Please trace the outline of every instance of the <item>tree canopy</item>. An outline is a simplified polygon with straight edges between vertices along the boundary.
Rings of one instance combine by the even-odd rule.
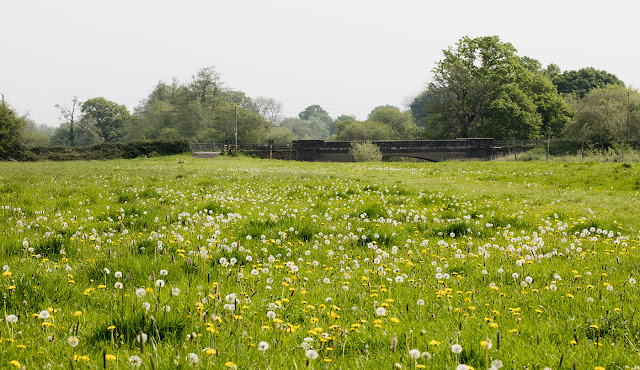
[[[608,85],[613,85],[624,86],[624,83],[615,75],[605,71],[591,67],[578,70],[565,71],[565,72],[554,75],[552,79],[553,84],[557,87],[558,92],[562,94],[576,94],[578,98],[584,98],[591,90],[605,87]]]
[[[22,149],[22,131],[27,122],[25,117],[18,116],[14,110],[9,107],[5,102],[0,105],[0,159],[7,159],[20,157],[20,153]]]
[[[542,134],[559,134],[570,117],[570,111],[543,70],[537,60],[527,57],[519,57],[514,46],[509,43],[501,42],[497,36],[473,38],[464,36],[454,46],[443,51],[444,57],[433,69],[434,77],[427,90],[418,96],[411,105],[414,116],[426,129],[427,136],[433,138],[447,138],[489,136],[499,139],[536,139]]]

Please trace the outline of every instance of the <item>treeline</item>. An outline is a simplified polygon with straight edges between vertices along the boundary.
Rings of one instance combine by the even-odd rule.
[[[518,55],[514,46],[493,36],[474,38],[464,37],[443,52],[443,58],[433,68],[433,78],[425,90],[411,102],[407,110],[388,105],[374,108],[363,122],[353,116],[341,115],[334,119],[320,105],[311,105],[294,117],[283,117],[281,103],[272,98],[264,97],[250,98],[243,92],[228,87],[215,67],[203,67],[187,81],[158,82],[149,95],[131,112],[124,106],[101,97],[92,98],[82,102],[75,98],[65,104],[57,105],[65,122],[58,128],[38,127],[26,117],[20,117],[7,105],[3,105],[0,117],[0,157],[5,158],[21,148],[55,146],[82,147],[105,143],[122,143],[153,140],[176,140],[233,144],[236,139],[241,144],[264,143],[271,140],[281,145],[300,139],[349,140],[394,140],[490,137],[502,140],[523,140],[557,138],[567,139],[603,148],[623,143],[638,146],[640,142],[640,95],[637,90],[629,88],[613,74],[592,68],[564,72],[554,63],[544,67],[536,59]]]
[[[455,46],[443,51],[444,57],[433,70],[433,80],[428,86],[411,104],[411,111],[417,123],[423,130],[425,138],[436,139],[463,137],[490,137],[503,140],[524,140],[556,138],[581,142],[604,149],[617,144],[630,144],[636,146],[640,145],[640,95],[637,90],[625,87],[624,83],[613,74],[592,68],[562,72],[557,65],[551,64],[545,68],[535,59],[518,55],[512,44],[501,42],[497,36],[475,38],[463,37]]]

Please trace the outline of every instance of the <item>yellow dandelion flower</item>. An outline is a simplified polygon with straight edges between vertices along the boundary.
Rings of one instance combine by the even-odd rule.
[[[105,356],[105,360],[110,361],[114,361],[116,360],[116,356],[115,356],[111,354],[106,354]]]
[[[20,362],[16,361],[17,360],[13,360],[8,363],[13,366],[15,367],[20,368],[21,368],[21,366]]]

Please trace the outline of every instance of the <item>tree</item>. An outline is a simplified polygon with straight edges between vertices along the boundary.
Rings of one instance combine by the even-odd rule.
[[[253,102],[257,109],[257,113],[259,114],[274,126],[279,125],[282,119],[281,115],[283,107],[282,103],[278,102],[273,98],[269,98],[261,96],[254,99]]]
[[[329,137],[330,133],[330,127],[324,121],[312,115],[309,119],[286,118],[281,122],[280,126],[289,129],[296,134],[299,140],[323,140]]]
[[[74,146],[75,139],[74,130],[74,125],[78,115],[80,113],[81,103],[75,95],[72,99],[70,104],[56,104],[55,107],[59,109],[63,119],[65,119],[69,124],[69,145]]]
[[[392,130],[393,135],[387,139],[397,139],[410,140],[418,138],[419,129],[416,125],[410,111],[402,111],[398,108],[393,106],[388,105],[386,106],[379,106],[373,109],[368,118],[369,121],[378,122],[387,125]]]
[[[564,94],[575,94],[580,98],[582,98],[593,89],[602,88],[608,85],[615,85],[624,86],[624,83],[615,75],[603,70],[598,70],[592,67],[587,68],[583,68],[577,71],[574,70],[561,73],[554,76],[552,82],[556,86],[559,93]]]
[[[496,95],[500,86],[510,83],[516,82],[516,77],[526,71],[522,66],[514,48],[510,43],[502,43],[497,36],[483,37],[473,39],[465,36],[456,45],[456,49],[450,48],[443,51],[445,58],[436,64],[434,70],[434,80],[428,87],[438,95],[437,102],[434,108],[437,113],[430,119],[438,125],[446,127],[447,134],[457,137],[474,137],[478,125],[484,118],[486,110]]]
[[[637,144],[640,142],[640,93],[636,90],[630,90],[622,86],[608,85],[608,86],[591,90],[583,99],[574,101],[576,113],[573,119],[566,129],[565,134],[569,137],[576,138],[585,142],[597,144],[602,149],[606,148],[615,143],[625,143],[631,141]]]
[[[6,103],[0,103],[0,158],[1,160],[21,158],[23,147],[21,139],[22,139],[22,131],[27,122],[25,117],[18,116]]]
[[[553,72],[552,65],[545,71],[537,60],[527,57],[518,57],[512,44],[501,42],[497,36],[473,38],[464,37],[453,47],[443,51],[445,58],[436,64],[433,81],[429,86],[427,91],[413,101],[412,110],[414,117],[420,117],[422,125],[426,127],[426,135],[431,138],[447,138],[485,136],[489,133],[497,139],[508,139],[515,136],[531,138],[536,137],[542,132],[548,135],[558,135],[571,116],[570,110],[560,97],[549,79],[548,74]],[[525,131],[516,135],[515,130],[504,125],[514,125]],[[518,117],[506,117],[505,112],[517,113]],[[531,116],[530,107],[532,102],[535,109]],[[529,127],[530,124],[537,124],[537,128]]]
[[[222,91],[223,89],[223,85],[221,81],[221,74],[216,71],[215,66],[208,66],[200,69],[196,74],[192,76],[192,80],[188,87],[191,92],[201,104],[214,107],[217,103],[217,99]]]
[[[335,139],[341,141],[381,140],[390,140],[395,139],[396,133],[387,125],[383,123],[372,121],[359,122],[357,121],[341,121],[336,126],[337,133],[336,131]]]
[[[503,87],[496,98],[493,100],[487,109],[487,118],[478,126],[478,132],[480,136],[502,139],[521,140],[537,139],[539,136],[539,129],[541,125],[541,117],[536,111],[536,106],[531,98],[524,93],[517,84],[510,84]]]
[[[335,128],[334,123],[327,111],[326,111],[318,105],[310,105],[303,111],[299,113],[299,118],[303,120],[307,120],[312,121],[313,118],[317,119],[324,123],[324,125],[315,125],[319,127],[324,126],[329,131],[325,134],[321,132],[314,136],[321,138],[325,138],[334,133]]]
[[[114,102],[108,100],[102,97],[90,99],[84,102],[81,107],[81,111],[85,115],[85,119],[93,120],[94,124],[104,141],[108,142],[115,141],[122,137],[124,133],[123,128],[132,120],[132,116],[124,105],[120,105]]]

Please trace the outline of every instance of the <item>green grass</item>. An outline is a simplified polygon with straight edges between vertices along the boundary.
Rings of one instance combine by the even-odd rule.
[[[103,367],[103,353],[116,356],[106,367],[127,369],[130,356],[140,356],[144,367],[226,368],[229,361],[241,368],[391,368],[397,363],[404,367],[455,368],[460,362],[481,369],[500,359],[506,368],[593,368],[622,369],[640,364],[637,350],[640,346],[639,289],[633,282],[640,270],[639,165],[635,163],[556,162],[306,163],[227,157],[205,160],[178,156],[129,160],[0,164],[0,258],[8,269],[0,279],[5,316],[17,315],[17,322],[0,321],[1,350],[0,367],[10,367],[13,360],[29,368],[83,368]],[[410,359],[411,348],[430,353],[430,358]],[[307,360],[304,345],[318,352],[318,359]],[[136,337],[142,332],[149,338],[143,351]],[[80,339],[77,348],[67,344],[70,335]],[[459,356],[450,350],[455,342],[463,346]],[[51,317],[43,319],[34,315],[49,309]],[[262,341],[270,345],[263,354],[257,347]],[[197,354],[198,363],[191,363],[188,354]],[[387,313],[378,317],[376,309],[383,307]]]

